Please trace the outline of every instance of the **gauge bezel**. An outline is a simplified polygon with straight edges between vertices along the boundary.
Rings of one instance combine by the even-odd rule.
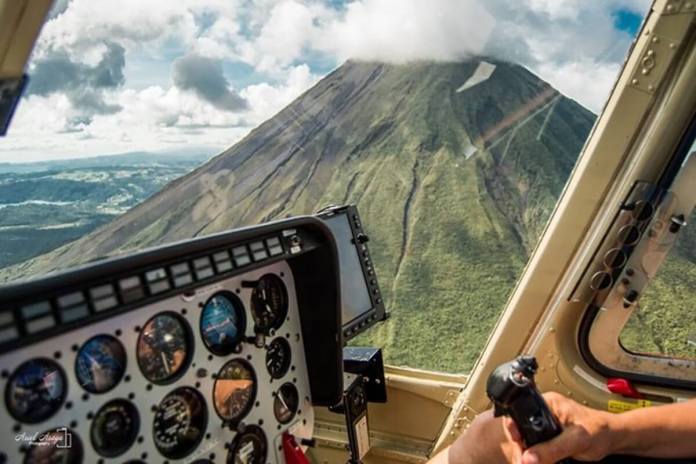
[[[250,295],[250,312],[254,321],[256,329],[266,334],[270,334],[271,330],[278,330],[286,320],[289,308],[289,297],[286,283],[280,276],[274,273],[267,273],[259,277]],[[269,279],[277,281],[282,289],[283,303],[280,311],[281,315],[277,319],[274,324],[271,324],[267,327],[259,325],[257,317],[257,305],[255,304],[256,292],[258,288],[258,284],[265,279]]]
[[[157,405],[157,411],[153,414],[151,431],[154,448],[166,459],[175,460],[182,459],[196,451],[202,442],[207,432],[209,424],[209,419],[208,406],[204,396],[197,388],[186,385],[182,385],[171,390],[163,396]],[[160,405],[164,402],[166,398],[181,390],[191,391],[203,405],[203,425],[200,436],[196,440],[191,446],[189,450],[183,453],[179,453],[168,455],[166,455],[158,445],[155,436],[155,420],[159,411]]]
[[[242,432],[237,433],[229,447],[229,450],[226,459],[226,464],[234,464],[235,460],[234,459],[238,450],[240,439],[246,435],[253,435],[262,437],[262,442],[264,446],[263,455],[260,461],[264,463],[267,462],[269,450],[269,441],[263,428],[256,425],[250,425]]]
[[[297,416],[299,410],[300,402],[300,395],[296,385],[291,382],[285,382],[274,392],[273,405],[273,410],[274,416],[278,423],[282,425],[288,424],[294,420]],[[291,416],[286,420],[282,421],[278,416],[276,409],[276,402],[278,399],[278,395],[282,389],[287,387],[291,387],[295,393],[297,399],[297,403],[296,407],[292,412]]]
[[[182,378],[189,368],[194,357],[195,345],[195,341],[191,327],[187,320],[173,311],[166,310],[157,313],[148,318],[141,328],[138,334],[135,345],[135,356],[137,364],[141,374],[146,381],[159,386],[169,385]],[[154,380],[148,377],[142,367],[139,352],[139,344],[144,331],[148,324],[156,318],[164,315],[171,316],[181,324],[184,329],[184,335],[187,348],[185,358],[179,370],[174,375],[163,380]]]
[[[115,398],[103,404],[94,415],[91,421],[89,433],[91,447],[98,455],[108,458],[115,458],[127,452],[133,445],[136,441],[140,432],[140,427],[141,423],[140,418],[140,413],[136,405],[124,398]],[[127,405],[135,426],[131,439],[129,436],[129,443],[115,452],[104,453],[100,448],[95,445],[95,428],[99,415],[109,406],[114,405],[115,404],[122,404]]]
[[[8,379],[5,388],[5,406],[11,417],[19,422],[26,424],[38,424],[47,420],[59,412],[62,408],[68,395],[69,383],[65,372],[62,366],[54,360],[46,357],[35,357],[20,363],[14,370]],[[62,380],[63,386],[61,397],[57,407],[47,415],[36,420],[28,420],[18,417],[14,412],[10,406],[10,389],[21,367],[22,367],[31,362],[35,362],[38,361],[45,362],[54,365]]]
[[[77,352],[73,367],[75,378],[79,386],[88,393],[98,395],[104,394],[109,392],[118,386],[125,376],[128,364],[127,360],[128,356],[126,349],[122,342],[117,338],[109,334],[99,334],[91,337],[82,344]],[[122,371],[116,381],[108,389],[101,391],[92,390],[85,387],[82,383],[77,368],[81,353],[87,344],[99,338],[103,338],[115,342],[119,346],[122,351],[122,358],[123,362]],[[137,354],[137,345],[136,347],[136,356]]]
[[[78,458],[76,462],[80,463],[84,462],[85,456],[85,445],[77,432],[71,427],[59,427],[52,427],[38,434],[40,437],[50,433],[57,432],[61,429],[65,428],[67,433],[70,434],[70,446],[61,449],[69,449],[71,453],[77,450]],[[31,447],[24,455],[22,462],[24,464],[32,464],[29,460],[31,449],[38,449],[42,447]],[[75,446],[76,442],[78,446]],[[72,462],[68,463],[72,464]]]
[[[292,348],[288,340],[285,337],[279,336],[272,340],[268,345],[265,355],[265,361],[266,369],[268,373],[272,379],[277,380],[282,379],[288,372],[292,364]],[[274,375],[271,370],[268,366],[268,362],[271,345],[275,343],[281,344],[283,348],[288,355],[287,360],[283,367],[282,372],[278,375]]]
[[[213,354],[219,356],[226,356],[234,353],[238,345],[244,340],[246,332],[246,309],[242,301],[237,295],[232,292],[227,290],[217,292],[206,300],[201,310],[199,318],[199,333],[204,346]],[[238,321],[238,335],[235,341],[230,346],[228,350],[216,350],[209,344],[203,332],[203,320],[204,314],[209,303],[216,297],[223,297],[229,300],[235,309],[236,316]]]
[[[258,377],[252,364],[245,359],[241,358],[233,358],[222,365],[216,374],[212,390],[212,398],[213,408],[218,416],[227,424],[229,424],[235,427],[248,415],[253,408],[258,394]],[[241,364],[251,373],[252,379],[252,393],[250,399],[243,410],[237,416],[231,419],[223,416],[218,410],[216,398],[216,388],[219,380],[231,380],[220,377],[220,373],[230,364],[236,362]]]

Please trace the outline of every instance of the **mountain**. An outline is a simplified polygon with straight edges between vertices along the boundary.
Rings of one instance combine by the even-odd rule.
[[[389,363],[466,373],[471,368],[551,212],[596,117],[520,65],[479,59],[456,63],[423,62],[400,65],[348,61],[238,143],[189,174],[172,182],[146,201],[87,236],[6,272],[6,276],[33,275],[93,258],[296,214],[311,213],[328,204],[356,203],[371,237],[371,249],[392,318],[358,341],[382,345]]]
[[[40,255],[83,236],[140,203],[159,190],[170,181],[186,173],[208,159],[197,153],[175,154],[130,153],[126,154],[75,160],[48,161],[32,163],[0,163],[0,268]]]

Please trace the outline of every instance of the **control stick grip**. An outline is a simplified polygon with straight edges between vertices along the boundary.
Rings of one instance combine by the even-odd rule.
[[[532,446],[549,440],[560,434],[562,430],[561,426],[551,412],[547,404],[534,383],[534,376],[538,367],[536,359],[530,356],[521,356],[516,359],[502,365],[495,369],[488,379],[487,388],[487,394],[494,404],[494,413],[496,417],[504,415],[510,417],[516,424],[526,447]],[[562,461],[567,463],[572,461]]]

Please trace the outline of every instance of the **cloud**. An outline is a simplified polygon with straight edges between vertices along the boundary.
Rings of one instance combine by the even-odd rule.
[[[230,84],[224,76],[221,64],[215,60],[195,54],[188,54],[175,60],[172,66],[172,78],[174,83],[178,88],[195,92],[198,96],[219,109],[232,112],[239,112],[248,108],[247,102],[230,88]]]
[[[0,147],[0,158],[33,152],[37,156],[113,153],[117,151],[167,149],[179,144],[229,146],[313,85],[325,72],[348,58],[400,63],[413,60],[458,60],[481,54],[522,64],[566,94],[594,111],[600,111],[633,37],[615,25],[616,11],[645,13],[651,0],[515,0],[349,0],[342,2],[323,0],[122,0],[116,9],[112,0],[57,0],[33,54],[29,95],[21,102],[9,136]]]
[[[64,158],[133,151],[149,151],[178,149],[182,147],[201,147],[211,154],[229,147],[245,136],[255,127],[273,115],[297,97],[321,77],[311,72],[307,65],[300,65],[288,69],[285,80],[275,83],[264,82],[247,86],[239,92],[249,105],[248,111],[235,113],[218,109],[191,91],[185,91],[177,87],[156,85],[137,90],[123,86],[113,91],[109,100],[123,109],[113,114],[95,114],[86,120],[64,93],[56,92],[45,96],[34,94],[27,97],[18,108],[9,135],[0,146],[0,161],[26,161],[39,159]]]
[[[417,60],[453,61],[481,55],[522,64],[594,111],[599,111],[632,40],[632,35],[616,27],[615,14],[625,10],[643,15],[649,7],[650,0],[606,0],[598,3],[581,0],[431,0],[353,0],[334,8],[326,2],[305,0],[256,1],[240,15],[219,17],[208,30],[193,41],[193,48],[201,55],[248,63],[257,71],[272,76],[282,76],[287,68],[308,59],[328,57],[337,64],[349,58],[400,63]]]
[[[81,121],[89,121],[90,116],[97,114],[112,114],[122,109],[118,105],[107,103],[104,99],[104,91],[116,88],[124,84],[125,80],[123,72],[125,65],[125,49],[117,43],[108,42],[103,44],[104,50],[102,57],[96,65],[92,66],[74,61],[65,53],[60,52],[36,61],[34,66],[30,73],[31,77],[27,94],[46,96],[50,94],[61,92],[66,95],[75,108],[83,111]]]
[[[495,20],[478,0],[431,0],[427,2],[415,0],[362,0],[350,3],[337,17],[323,25],[323,31],[313,45],[318,48],[334,54],[344,59],[351,58],[386,61],[398,63],[415,60],[456,60],[480,54],[488,40],[495,25]]]
[[[271,9],[266,21],[253,42],[248,42],[241,47],[241,58],[250,63],[254,64],[258,70],[272,72],[286,67],[302,55],[305,46],[311,38],[315,30],[315,20],[326,11],[318,6],[312,6],[293,0],[286,0],[280,2]]]
[[[644,15],[649,9],[650,0],[608,0],[600,2],[589,2],[582,0],[522,0],[511,3],[503,0],[488,0],[486,7],[496,19],[495,29],[483,53],[499,58],[523,64],[565,94],[577,100],[594,112],[600,111],[612,87],[633,38],[631,34],[615,27],[615,13],[624,9]]]

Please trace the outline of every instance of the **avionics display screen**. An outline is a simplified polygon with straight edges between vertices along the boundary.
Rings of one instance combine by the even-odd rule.
[[[357,247],[353,242],[353,234],[346,214],[337,214],[324,220],[334,233],[337,244],[341,273],[342,322],[344,326],[372,309],[372,304],[363,272]]]

